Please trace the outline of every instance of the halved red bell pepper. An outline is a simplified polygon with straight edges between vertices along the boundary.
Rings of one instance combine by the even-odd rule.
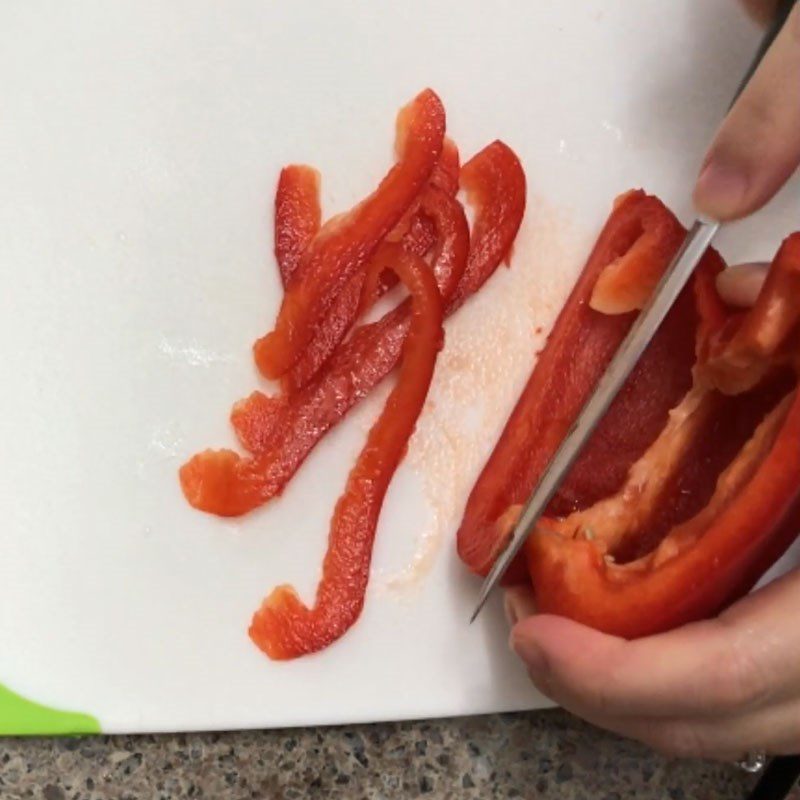
[[[441,298],[434,278],[427,264],[398,245],[390,245],[396,249],[390,264],[410,291],[411,323],[405,340],[399,378],[351,473],[333,516],[322,575],[313,607],[306,607],[291,586],[280,586],[269,595],[253,618],[249,633],[254,643],[273,659],[290,659],[321,650],[342,636],[360,616],[368,581],[374,538],[385,493],[404,452],[426,398],[443,335]],[[373,266],[377,278],[382,265]]]
[[[303,254],[319,231],[321,222],[321,212],[319,198],[320,174],[311,167],[303,165],[289,165],[281,171],[275,199],[274,238],[274,249],[283,285],[287,286]]]
[[[709,255],[694,278],[694,318],[683,317],[684,333],[674,320],[688,311],[675,308],[648,353],[582,457],[584,475],[575,470],[526,545],[526,560],[539,611],[567,616],[607,632],[629,638],[657,632],[712,615],[747,591],[798,535],[800,524],[800,402],[797,392],[800,344],[800,235],[793,236],[782,246],[756,307],[745,315],[734,315],[721,304],[710,281],[720,261]],[[601,323],[620,322],[631,313],[610,316],[594,308],[615,312],[643,303],[660,271],[653,266],[663,259],[647,248],[648,225],[632,227],[639,231],[619,253],[609,243],[626,241],[621,232],[633,204],[645,202],[643,196],[629,195],[616,208],[554,330],[495,453],[476,486],[460,536],[460,550],[480,572],[501,549],[525,499],[608,359]],[[697,336],[696,359],[687,387],[685,329]],[[504,470],[510,489],[497,482],[492,466]],[[598,342],[601,347],[596,366],[587,363]],[[659,346],[666,348],[657,359],[652,353]]]
[[[257,365],[266,378],[280,378],[294,364],[312,337],[317,324],[352,274],[363,268],[384,237],[399,221],[427,181],[442,151],[446,115],[440,100],[432,90],[425,90],[398,114],[398,162],[385,177],[376,191],[349,212],[327,222],[303,254],[286,289],[274,330],[255,344],[254,353]]]
[[[578,281],[555,324],[534,371],[495,448],[470,495],[457,537],[458,552],[467,567],[484,576],[506,543],[503,517],[509,507],[524,502],[632,323],[636,313],[609,315],[594,310],[593,291],[610,283],[598,279],[624,264],[627,274],[643,276],[650,287],[678,249],[685,231],[660,200],[637,190],[619,198]],[[722,263],[713,252],[704,259],[691,287],[683,293],[618,398],[602,422],[550,506],[554,514],[565,514],[607,495],[621,485],[631,464],[643,453],[665,421],[670,410],[690,386],[698,323],[702,312],[716,320],[722,312],[711,283]],[[524,565],[520,558],[508,575],[511,581],[525,579]],[[609,298],[600,294],[599,303],[609,305]]]
[[[671,415],[670,422],[632,470],[626,488],[574,517],[544,523],[529,543],[529,563],[541,610],[564,614],[614,634],[633,637],[654,633],[713,615],[748,591],[800,533],[800,326],[800,232],[788,238],[777,253],[766,284],[752,312],[732,317],[719,333],[711,336],[709,360],[698,363],[694,386]],[[631,495],[637,472],[649,478],[646,490]],[[592,538],[566,531],[573,526],[592,528]],[[651,540],[645,549],[633,545],[645,532]],[[675,512],[679,499],[684,508]]]
[[[426,188],[408,210],[404,217],[386,237],[385,243],[400,242],[408,252],[423,256],[440,240],[447,236],[446,229],[453,226],[452,217],[461,213],[452,200],[448,203],[442,194],[450,198],[455,197],[458,189],[459,153],[453,142],[445,138],[442,153]],[[282,388],[289,393],[294,393],[307,384],[329,358],[336,347],[344,338],[356,319],[360,305],[368,307],[397,282],[394,271],[387,271],[366,304],[362,303],[363,272],[359,269],[350,278],[336,297],[315,331],[314,336],[291,369],[282,377]],[[373,258],[382,258],[380,247]],[[302,228],[302,220],[298,219],[298,228]]]

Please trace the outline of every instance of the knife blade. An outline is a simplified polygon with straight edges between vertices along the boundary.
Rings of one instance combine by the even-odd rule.
[[[535,527],[548,504],[555,494],[593,432],[619,392],[708,248],[720,227],[720,223],[710,219],[698,218],[691,227],[683,243],[608,366],[593,393],[584,406],[548,465],[523,510],[510,538],[483,582],[470,623],[476,619],[492,591]],[[734,96],[731,106],[741,94],[788,17],[797,0],[781,0],[773,24],[763,38],[752,62]]]

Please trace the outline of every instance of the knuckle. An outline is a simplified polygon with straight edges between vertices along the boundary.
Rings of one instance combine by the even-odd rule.
[[[748,119],[748,141],[751,147],[759,150],[768,150],[773,148],[776,139],[781,130],[780,117],[781,107],[776,105],[774,98],[767,94],[759,93],[742,98],[742,111]]]

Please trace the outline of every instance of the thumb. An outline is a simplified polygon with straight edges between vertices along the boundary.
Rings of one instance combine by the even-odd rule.
[[[751,80],[721,126],[706,158],[695,188],[694,201],[699,211],[715,219],[728,220],[746,216],[764,205],[783,185],[800,163],[800,4],[794,9]]]

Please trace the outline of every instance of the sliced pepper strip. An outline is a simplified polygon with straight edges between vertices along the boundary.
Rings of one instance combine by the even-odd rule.
[[[385,241],[394,242],[402,241],[408,251],[422,256],[435,244],[436,235],[431,221],[419,211],[420,197],[411,206],[401,220],[387,236]],[[451,139],[445,137],[441,154],[429,180],[429,184],[454,198],[459,190],[460,156],[457,146]],[[388,276],[396,284],[397,278],[392,271]]]
[[[458,180],[454,180],[454,172],[458,166],[458,150],[446,141],[442,155],[430,183],[454,196],[460,183],[467,193],[470,203],[478,210],[472,235],[472,244],[466,269],[458,286],[443,295],[448,315],[458,309],[468,297],[478,291],[504,258],[508,259],[523,217],[526,201],[526,181],[520,162],[510,148],[500,141],[495,141],[474,156],[462,169]],[[338,321],[334,316],[330,330],[323,328],[317,334],[323,352],[317,353],[314,345],[307,350],[291,374],[285,388],[292,391],[305,384],[332,350],[332,344],[339,341],[348,322],[352,317],[352,307],[360,285],[352,288],[337,306],[351,307]],[[425,241],[424,235],[412,226],[402,241],[412,253]],[[413,220],[419,225],[423,219],[437,220],[435,210],[426,209],[424,197],[415,210]]]
[[[431,176],[429,184],[395,228],[386,237],[386,243],[401,242],[407,251],[422,256],[439,241],[448,236],[447,230],[453,226],[452,218],[461,213],[454,200],[447,202],[447,198],[454,198],[458,190],[459,154],[453,142],[446,138],[441,156]],[[365,274],[358,270],[348,280],[321,321],[311,341],[293,366],[282,379],[282,389],[289,393],[296,393],[316,374],[351,328],[358,314]],[[366,302],[367,308],[397,282],[396,274],[388,269]],[[379,248],[373,258],[386,258]],[[452,292],[448,288],[446,298]]]
[[[370,289],[367,298],[362,298],[365,275],[359,272],[352,276],[335,300],[311,341],[299,359],[283,379],[282,388],[289,394],[295,393],[309,382],[326,362],[351,328],[358,315],[368,309],[392,283],[383,279]],[[432,223],[434,243],[438,243],[433,262],[443,298],[449,298],[455,288],[455,283],[463,273],[461,254],[466,258],[468,242],[468,228],[462,207],[452,196],[431,185],[425,189],[415,209],[415,219],[426,219]],[[409,252],[414,253],[427,243],[427,235],[422,233],[420,227],[412,227],[401,240],[403,247]],[[387,240],[375,253],[373,261],[382,262],[387,273],[395,275],[387,261],[391,259],[396,246]],[[453,269],[453,260],[459,264],[458,269]],[[374,273],[374,263],[370,269]]]
[[[340,420],[350,408],[376,386],[398,364],[411,319],[410,300],[406,300],[377,322],[361,326],[338,348],[322,372],[296,394],[270,398],[257,391],[235,406],[231,417],[235,429],[244,447],[254,453],[255,458],[242,458],[231,450],[206,451],[195,456],[181,469],[180,476],[184,494],[195,508],[225,516],[244,514],[279,494],[310,451],[328,430]],[[459,203],[439,190],[430,190],[435,192],[441,205],[436,213],[441,227],[432,273],[443,296],[450,296],[465,269],[469,247],[469,233],[465,215]],[[393,269],[399,252],[408,252],[401,244],[383,244],[379,256],[371,261],[371,274],[380,274],[386,269]]]
[[[610,267],[618,279],[635,283],[638,278],[652,289],[653,281],[665,269],[681,242],[685,230],[658,199],[635,190],[619,198],[575,287],[558,318],[533,373],[496,446],[469,497],[457,537],[458,555],[471,570],[484,576],[506,544],[509,531],[508,509],[524,502],[634,320],[635,313],[607,315],[594,310],[596,288],[611,290],[612,281],[598,281]],[[710,324],[718,325],[723,311],[713,288],[714,275],[723,267],[720,257],[711,251],[702,262],[690,288],[683,293],[614,404],[602,422],[550,506],[551,514],[567,514],[620,488],[631,465],[641,456],[666,421],[669,411],[690,388],[700,313],[704,314]],[[519,558],[507,574],[509,583],[525,580],[525,564]],[[599,302],[606,307],[609,298],[600,295]]]
[[[721,332],[712,340],[706,369],[713,377],[714,385],[727,393],[735,393],[749,389],[756,385],[771,368],[800,320],[800,257],[800,237],[796,234],[785,240],[776,256],[756,304],[750,312],[733,316]],[[796,353],[788,352],[785,356],[792,358]]]
[[[280,491],[323,435],[395,368],[407,327],[407,313],[401,307],[387,314],[380,322],[359,328],[338,350],[326,370],[289,403],[282,398],[270,398],[257,391],[234,408],[232,422],[243,447],[256,454],[274,450],[286,459],[283,467],[275,473],[274,487],[265,499]],[[433,264],[448,315],[454,313],[472,292],[478,291],[508,255],[525,212],[525,176],[518,158],[507,145],[496,140],[474,156],[465,166],[466,178],[461,179],[474,206],[475,219],[465,268],[462,260],[467,239],[463,222],[455,227],[447,247],[442,246]],[[455,279],[455,288],[449,285]]]
[[[447,314],[453,313],[472,295],[479,290],[504,259],[509,262],[513,245],[524,215],[526,204],[526,183],[524,171],[515,153],[501,141],[496,140],[479,152],[462,167],[459,186],[467,192],[468,203],[478,210],[471,233],[472,245],[466,270],[453,295],[446,304]]]
[[[337,350],[325,369],[295,396],[268,397],[257,391],[234,407],[231,419],[241,443],[255,457],[242,458],[231,450],[200,452],[181,469],[181,484],[188,501],[198,509],[225,516],[240,515],[264,503],[280,493],[321,438],[396,367],[409,324],[408,311],[401,305],[376,322],[359,328]],[[525,177],[518,159],[507,146],[497,141],[478,153],[470,162],[469,185],[487,186],[492,190],[470,194],[476,205],[474,230],[467,263],[472,265],[472,279],[465,289],[462,277],[459,281],[461,303],[473,287],[477,290],[507,256],[524,214]],[[465,234],[456,236],[446,263],[453,264],[453,276],[461,274]],[[497,216],[493,204],[500,198],[517,198],[503,204],[506,216]],[[448,314],[458,309],[450,300]],[[487,223],[494,219],[497,231]]]
[[[458,191],[461,166],[460,161],[460,155],[457,145],[450,139],[445,137],[440,157],[430,179],[431,184],[437,188],[454,197]]]
[[[274,330],[255,344],[254,353],[257,365],[266,378],[280,378],[294,364],[313,335],[316,325],[351,275],[364,267],[384,237],[399,221],[427,181],[441,153],[445,126],[445,114],[440,100],[432,90],[425,90],[398,114],[398,162],[385,177],[376,191],[349,212],[327,222],[304,253],[285,292]]]
[[[411,293],[411,325],[404,344],[399,378],[379,418],[369,433],[367,442],[349,476],[345,490],[337,504],[331,524],[328,547],[313,608],[305,606],[291,586],[282,586],[272,591],[253,618],[249,633],[254,643],[272,659],[290,659],[321,650],[340,638],[360,617],[368,580],[374,539],[381,508],[389,483],[403,455],[426,398],[442,338],[442,306],[438,288],[427,264],[395,244],[396,252],[391,265]]]
[[[281,171],[275,199],[274,234],[274,250],[283,286],[287,286],[303,254],[319,231],[321,222],[321,212],[319,198],[320,177],[318,172],[309,166],[301,165],[289,165]]]

